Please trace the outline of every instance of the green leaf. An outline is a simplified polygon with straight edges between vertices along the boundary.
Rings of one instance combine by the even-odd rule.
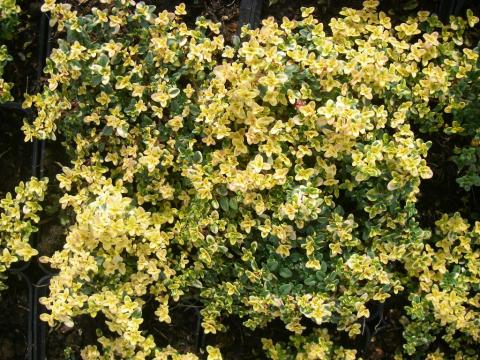
[[[279,265],[277,261],[274,259],[269,259],[267,262],[267,266],[270,271],[272,272],[276,271]]]
[[[220,202],[220,207],[226,212],[230,211],[229,210],[229,202],[228,198],[224,197],[220,199],[219,204]]]
[[[299,262],[299,261],[302,257],[301,253],[300,253],[297,251],[292,251],[291,255],[290,256],[290,260],[292,263],[296,263]]]
[[[280,295],[288,295],[291,291],[293,289],[293,285],[290,283],[286,284],[284,284],[279,287],[279,291]]]
[[[109,57],[105,54],[101,54],[98,59],[97,62],[97,64],[103,67],[105,67],[109,62]]]
[[[218,186],[215,190],[217,194],[218,193],[220,195],[226,197],[224,196],[228,195],[228,191],[226,187],[222,185]]]
[[[235,198],[231,198],[229,201],[229,205],[231,209],[236,211],[237,209],[238,211],[238,203],[236,199]]]
[[[298,65],[294,64],[290,64],[292,65],[287,65],[285,68],[285,73],[288,75],[298,72],[299,68]]]
[[[100,134],[102,136],[111,136],[113,132],[113,128],[109,126],[105,126],[102,130]]]
[[[317,280],[315,279],[316,278],[311,276],[309,277],[304,280],[304,284],[308,286],[314,286],[317,282]]]
[[[192,286],[196,288],[200,288],[199,289],[203,288],[203,284],[197,279],[195,281],[194,279],[191,283],[191,287]]]
[[[293,275],[292,271],[290,269],[286,268],[282,268],[279,273],[281,277],[282,277],[287,279],[292,277]]]
[[[179,95],[180,91],[177,87],[173,87],[168,90],[168,94],[169,94],[171,98],[174,98]]]
[[[240,46],[241,42],[240,37],[238,35],[234,35],[232,38],[232,42],[235,48],[238,48]]]
[[[97,74],[96,73],[93,77],[92,75],[91,84],[91,85],[95,87],[99,85],[100,84],[102,80],[102,76]]]
[[[134,311],[132,315],[132,318],[137,319],[142,318],[142,311],[139,309],[138,309]]]
[[[403,7],[404,10],[407,11],[411,11],[417,8],[418,6],[419,5],[417,0],[409,0],[411,1],[406,1],[406,2]]]
[[[193,161],[196,163],[201,163],[203,159],[203,156],[201,152],[200,151],[196,151],[195,153],[194,151],[193,157]]]

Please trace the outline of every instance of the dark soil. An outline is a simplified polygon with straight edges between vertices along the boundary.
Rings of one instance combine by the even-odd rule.
[[[399,294],[387,299],[384,304],[377,304],[370,309],[372,314],[368,320],[364,325],[362,339],[363,343],[360,349],[362,355],[365,359],[380,360],[393,359],[395,352],[402,352],[403,340],[402,332],[403,326],[400,321],[405,315],[404,307],[408,305],[407,294]]]
[[[21,111],[3,108],[0,105],[0,167],[1,171],[0,178],[0,199],[8,192],[13,192],[20,181],[28,180],[32,173],[31,162],[31,154],[32,150],[31,143],[25,143],[23,133],[20,129],[24,115]]]
[[[14,84],[12,92],[15,101],[22,103],[25,93],[30,92],[34,87],[38,86],[37,78],[38,60],[38,43],[40,11],[41,1],[17,0],[17,4],[21,7],[21,12],[19,15],[19,24],[12,40],[6,43],[9,53],[13,57],[13,61],[8,62],[4,76],[7,81]]]
[[[61,225],[58,218],[52,216],[43,224],[37,244],[36,248],[39,252],[39,256],[51,256],[57,251],[61,250],[65,242],[65,227]]]
[[[11,274],[6,282],[9,289],[3,291],[0,295],[0,359],[5,360],[19,360],[27,358],[28,348],[28,325],[30,313],[29,292],[28,285],[22,278],[17,275]]]
[[[443,213],[453,214],[455,212],[459,212],[463,217],[472,221],[478,221],[480,218],[480,188],[474,187],[468,192],[461,188],[456,181],[458,174],[457,166],[450,159],[453,154],[454,145],[459,146],[466,145],[466,139],[459,137],[450,137],[441,133],[439,134],[423,134],[423,140],[432,142],[432,146],[429,151],[427,158],[427,164],[432,170],[434,175],[431,179],[423,180],[420,189],[419,199],[417,203],[417,208],[420,214],[419,218],[421,226],[425,228],[434,228],[435,221],[439,220]]]
[[[242,319],[233,316],[222,320],[223,324],[227,326],[227,332],[221,333],[204,335],[200,326],[201,317],[199,312],[201,308],[195,301],[183,301],[171,306],[170,316],[172,320],[170,324],[160,323],[154,314],[157,305],[156,301],[148,301],[143,310],[143,316],[145,320],[142,327],[154,336],[157,346],[162,347],[171,346],[183,353],[190,352],[195,354],[202,359],[206,358],[205,348],[209,345],[220,348],[224,360],[245,360],[264,359],[264,354],[262,348],[261,339],[266,337],[282,341],[288,340],[289,333],[285,328],[284,324],[279,321],[273,321],[267,328],[252,331],[244,327]]]
[[[165,347],[169,345],[173,347],[180,352],[184,353],[189,352],[196,353],[197,349],[197,345],[200,345],[201,335],[198,328],[199,315],[197,311],[199,309],[195,304],[183,303],[171,308],[170,315],[172,322],[169,324],[159,322],[154,313],[158,305],[155,301],[151,300],[146,302],[143,311],[144,322],[141,329],[147,330],[149,334],[153,335],[158,347]]]
[[[227,360],[256,360],[265,359],[265,357],[261,342],[262,338],[272,339],[275,342],[288,342],[291,333],[285,329],[285,325],[280,321],[276,320],[269,323],[267,327],[253,331],[243,326],[243,321],[237,317],[232,317],[224,321],[228,330],[224,333],[218,333],[214,335],[209,334],[205,339],[205,344],[215,346],[221,349],[223,358]]]
[[[46,359],[57,360],[81,360],[80,351],[88,345],[99,345],[97,342],[97,329],[105,330],[104,320],[99,317],[94,319],[88,316],[82,316],[75,319],[75,325],[72,329],[64,326],[58,326],[54,328],[48,328],[47,324],[47,333],[45,347],[45,351]]]
[[[68,165],[68,157],[63,146],[58,142],[47,142],[43,147],[42,151],[40,171],[41,175],[49,178],[48,188],[41,217],[40,228],[39,234],[37,240],[36,246],[40,256],[51,256],[56,251],[61,250],[65,242],[65,234],[67,222],[65,211],[61,212],[59,200],[62,195],[56,175],[60,173],[62,166]]]

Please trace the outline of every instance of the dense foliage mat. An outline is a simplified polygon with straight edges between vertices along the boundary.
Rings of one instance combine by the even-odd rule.
[[[365,1],[361,10],[346,8],[326,26],[312,16],[314,8],[303,8],[301,20],[267,18],[257,30],[246,29],[229,44],[220,33],[220,25],[200,17],[192,28],[182,22],[186,6],[178,5],[173,12],[158,12],[154,6],[123,0],[103,0],[81,15],[69,4],[46,0],[42,8],[62,34],[47,63],[44,90],[27,96],[23,107],[36,109],[36,118],[23,124],[26,139],[59,139],[71,160],[56,177],[66,235],[63,249],[39,259],[58,272],[50,281],[50,294],[40,300],[49,311],[41,315],[43,321],[73,329],[77,319],[96,318],[105,325],[98,328],[97,341],[81,350],[82,359],[195,359],[197,355],[162,344],[150,327],[152,305],[156,322],[169,324],[178,305],[200,308],[202,330],[208,335],[229,331],[229,318],[240,318],[245,328],[255,331],[280,323],[288,335],[258,339],[264,357],[275,359],[353,359],[368,356],[361,339],[370,328],[380,338],[387,319],[404,334],[389,347],[389,358],[448,359],[477,359],[480,340],[480,222],[467,195],[480,187],[478,47],[466,46],[479,19],[469,10],[466,18],[452,17],[448,26],[425,10],[402,22],[393,22],[374,0]],[[17,189],[16,204],[10,195],[2,203],[8,217],[0,224],[11,239],[5,263],[37,254],[26,245],[33,226],[24,220],[36,221],[47,180],[33,180]],[[447,139],[446,158],[455,168],[454,184],[466,198],[464,205],[446,213],[422,201],[422,186],[435,180],[437,164],[430,164],[435,138]],[[221,359],[222,345],[209,344],[204,351],[210,360]]]

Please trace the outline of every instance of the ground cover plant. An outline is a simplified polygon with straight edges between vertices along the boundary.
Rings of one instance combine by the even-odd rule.
[[[478,46],[471,41],[479,19],[470,11],[444,25],[435,15],[423,10],[403,21],[393,21],[374,0],[364,1],[361,9],[345,8],[326,25],[313,18],[314,8],[303,8],[300,20],[264,20],[259,30],[243,29],[241,36],[226,42],[220,25],[200,16],[193,27],[184,23],[185,5],[163,12],[144,2],[117,0],[90,1],[88,11],[81,13],[70,3],[48,0],[42,6],[59,32],[58,44],[47,61],[43,91],[25,95],[24,108],[32,107],[38,116],[24,122],[25,140],[43,139],[60,141],[69,158],[54,180],[60,195],[61,218],[66,234],[62,249],[39,259],[57,272],[49,284],[50,294],[40,300],[48,311],[40,316],[45,323],[72,329],[92,317],[97,324],[97,339],[80,350],[82,359],[221,359],[227,352],[221,343],[208,343],[198,352],[165,344],[147,324],[176,322],[175,309],[181,305],[199,309],[204,334],[230,333],[234,317],[249,331],[261,331],[273,326],[283,329],[257,338],[260,353],[249,358],[292,359],[354,359],[358,358],[431,359],[477,359],[480,339],[480,220],[474,208],[475,193],[480,185]],[[9,195],[2,201],[1,232],[4,270],[15,260],[38,254],[28,243],[48,181],[34,179],[18,187],[16,199]],[[440,173],[434,154],[445,143],[443,153],[455,168],[454,183],[464,198],[462,205],[445,212],[424,195],[442,196],[426,189]],[[399,337],[379,350],[387,353],[376,355],[362,340],[385,336],[394,328]]]

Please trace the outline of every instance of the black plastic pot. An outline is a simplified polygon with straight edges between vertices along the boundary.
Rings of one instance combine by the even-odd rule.
[[[248,25],[252,28],[256,28],[260,25],[261,19],[262,10],[264,1],[262,0],[242,0],[240,5],[240,9],[239,22],[237,29],[238,35],[240,32],[243,25]]]
[[[450,15],[460,16],[463,12],[468,3],[468,0],[439,0],[437,12],[439,17],[443,22],[448,21]]]
[[[45,307],[39,303],[39,299],[48,295],[48,288],[51,277],[51,275],[44,275],[36,284],[34,290],[33,297],[34,299],[32,315],[33,315],[32,337],[33,341],[33,360],[42,360],[46,359],[47,324],[39,320],[39,315],[46,311]]]

